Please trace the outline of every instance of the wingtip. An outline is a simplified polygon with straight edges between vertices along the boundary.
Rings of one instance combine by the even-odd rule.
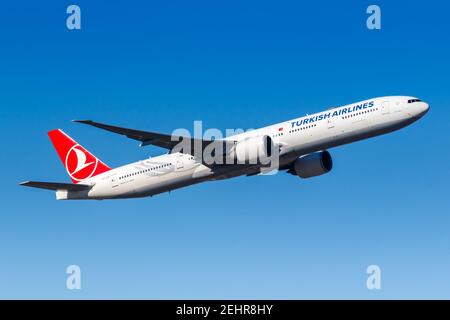
[[[22,181],[24,182],[20,182],[19,185],[23,186],[27,185],[30,181]]]
[[[90,120],[72,120],[72,122],[81,123],[90,123],[94,121]]]

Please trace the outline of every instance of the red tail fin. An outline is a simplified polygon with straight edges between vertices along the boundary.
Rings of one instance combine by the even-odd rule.
[[[78,183],[82,181],[112,169],[106,165],[71,138],[61,130],[56,129],[48,132],[49,137],[55,148],[73,183]]]

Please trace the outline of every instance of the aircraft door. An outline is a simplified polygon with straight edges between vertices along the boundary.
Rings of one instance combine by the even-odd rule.
[[[393,111],[394,113],[399,112],[403,111],[402,110],[402,105],[400,100],[397,100],[393,105]]]
[[[382,114],[385,115],[390,113],[390,105],[389,101],[384,101],[382,104]]]
[[[179,155],[177,159],[176,160],[176,169],[178,170],[183,168],[184,166],[183,159],[183,155]]]
[[[114,188],[118,186],[119,185],[118,181],[117,176],[115,173],[111,178],[111,184],[112,188]]]
[[[330,117],[327,121],[327,125],[328,129],[333,129],[335,127],[335,123],[333,119],[331,118]]]

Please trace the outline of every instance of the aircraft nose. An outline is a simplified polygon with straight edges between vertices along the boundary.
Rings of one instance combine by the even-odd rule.
[[[419,115],[422,116],[426,114],[429,110],[429,104],[425,102],[421,102],[421,104],[419,108]]]
[[[406,109],[409,116],[418,119],[425,115],[429,110],[429,104],[416,98],[413,99],[409,101],[408,102],[408,108]]]

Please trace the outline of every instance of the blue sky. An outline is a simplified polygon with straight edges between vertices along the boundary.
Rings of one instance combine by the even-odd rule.
[[[0,298],[46,298],[69,299],[87,298],[212,299],[219,298],[252,299],[354,298],[358,299],[405,298],[450,298],[450,247],[449,150],[450,84],[448,1],[328,1],[117,1],[76,1],[3,3],[0,18],[0,122],[2,147],[2,195],[0,219]],[[287,174],[236,179],[198,185],[151,198],[133,200],[90,202],[56,202],[53,193],[17,186],[23,179],[70,182],[45,132],[60,127],[109,165],[117,166],[164,152],[152,147],[138,148],[136,141],[70,122],[83,118],[167,133],[177,128],[192,129],[194,120],[202,120],[205,128],[255,128],[356,101],[383,95],[414,95],[430,103],[431,111],[420,121],[398,132],[330,150],[335,163],[332,173],[306,181]],[[376,2],[382,9],[382,30],[370,32],[366,27],[366,7]],[[73,263],[82,267],[82,291],[67,291],[65,269]],[[65,24],[67,6],[74,3],[82,8],[82,30],[69,32]],[[382,290],[372,292],[366,288],[366,267],[376,263],[382,270]]]

